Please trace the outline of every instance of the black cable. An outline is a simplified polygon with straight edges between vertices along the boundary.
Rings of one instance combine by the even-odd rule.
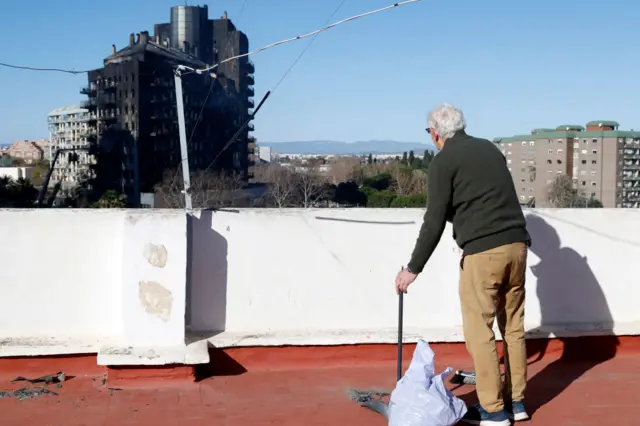
[[[308,50],[320,33],[316,33],[307,45],[285,72],[274,87],[274,88],[267,92],[252,114],[249,118],[224,146],[211,163],[205,170],[207,170],[212,167],[223,152],[226,151],[237,138],[243,129],[247,127],[254,118],[256,114],[267,99],[279,86]],[[345,4],[347,0],[342,0],[325,22],[324,26],[328,25],[331,20]]]
[[[320,34],[321,33],[316,33],[307,45],[286,71],[277,83],[271,90],[272,94],[277,89],[287,76],[300,60],[308,50]],[[347,0],[342,0],[340,4],[336,8],[325,22],[323,26],[327,26],[342,7],[343,7]]]
[[[25,66],[21,66],[5,63],[0,62],[0,66],[15,69],[35,71],[57,72],[77,75],[78,74],[88,73],[89,70],[80,71],[70,70],[55,68],[40,68]]]

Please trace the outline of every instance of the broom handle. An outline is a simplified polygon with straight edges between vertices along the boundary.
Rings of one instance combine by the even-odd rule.
[[[397,365],[397,381],[401,380],[402,374],[402,356],[403,350],[402,346],[403,344],[403,292],[399,292],[398,309],[398,328]]]

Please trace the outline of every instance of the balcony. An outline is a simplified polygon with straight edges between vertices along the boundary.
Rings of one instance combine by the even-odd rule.
[[[97,107],[97,102],[95,98],[90,98],[82,102],[81,103],[81,107],[86,109],[93,110]]]
[[[251,87],[250,86],[247,90],[247,96],[251,97],[255,96],[255,92],[253,88]]]
[[[84,86],[80,91],[81,94],[91,96],[95,96],[97,91],[95,87],[89,86]]]
[[[253,86],[255,83],[254,77],[252,75],[248,75],[245,77],[248,86]]]
[[[29,402],[3,399],[3,415],[14,424],[78,424],[122,424],[122,418],[133,424],[175,424],[188,416],[192,421],[247,425],[269,422],[285,426],[300,426],[300,415],[312,413],[304,425],[384,425],[384,420],[351,402],[345,392],[349,388],[392,390],[395,383],[395,354],[397,299],[392,287],[394,274],[409,256],[422,221],[423,209],[250,209],[218,212],[202,211],[187,219],[183,211],[39,209],[27,210],[0,210],[5,241],[18,241],[35,234],[40,244],[30,245],[30,257],[6,243],[0,248],[6,297],[0,299],[0,363],[4,377],[38,377],[58,370],[75,377],[72,382],[50,387],[59,396],[43,395]],[[536,210],[526,212],[533,242],[528,261],[527,326],[532,367],[528,390],[535,424],[559,426],[607,424],[634,425],[632,409],[611,410],[611,406],[636,407],[640,383],[633,378],[639,339],[640,325],[637,276],[628,271],[640,255],[640,235],[628,231],[637,227],[637,212],[620,209]],[[472,364],[463,343],[457,287],[459,256],[448,227],[434,255],[405,298],[405,369],[417,338],[431,341],[439,367],[470,368]],[[50,274],[60,266],[59,257],[50,255],[52,248],[77,261],[62,274]],[[135,381],[158,376],[165,378],[161,388]],[[196,369],[200,383],[185,383],[195,375],[192,365],[209,363]],[[473,391],[471,386],[454,391],[462,396]]]
[[[255,72],[255,68],[254,64],[250,61],[249,60],[245,66],[245,72],[248,74],[254,74]]]
[[[251,109],[255,107],[254,100],[253,98],[247,98],[247,106],[250,110]]]
[[[97,98],[97,101],[99,105],[115,105],[117,101],[116,98],[115,94],[105,94]]]
[[[108,92],[114,92],[117,88],[117,83],[114,81],[103,81],[101,87],[103,91]]]

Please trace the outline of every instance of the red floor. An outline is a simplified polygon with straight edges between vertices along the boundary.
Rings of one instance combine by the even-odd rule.
[[[394,347],[364,346],[365,347],[300,349],[296,348],[248,349],[214,353],[215,367],[199,369],[198,374],[204,377],[199,383],[170,380],[136,380],[103,382],[104,372],[95,366],[95,358],[11,360],[0,360],[0,392],[25,387],[24,382],[11,384],[11,379],[18,375],[33,377],[62,369],[76,376],[63,383],[61,387],[49,386],[58,396],[44,395],[32,400],[0,399],[0,422],[3,426],[150,425],[228,425],[233,426],[256,425],[350,425],[384,426],[386,420],[350,401],[347,395],[348,388],[391,390],[395,383]],[[640,352],[640,342],[635,339],[625,339],[619,347],[609,339],[587,342],[583,339],[551,343],[541,361],[535,361],[535,355],[540,353],[540,344],[533,344],[527,402],[533,415],[531,424],[553,426],[638,425],[635,411],[640,405],[640,364],[637,357]],[[462,345],[434,345],[438,367],[468,368],[470,363]],[[471,403],[473,397],[473,387],[464,387],[455,391]],[[110,386],[121,386],[123,390],[108,390]],[[406,358],[411,356],[412,347],[405,352]]]

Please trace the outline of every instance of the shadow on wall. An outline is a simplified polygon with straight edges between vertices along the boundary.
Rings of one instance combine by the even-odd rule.
[[[212,211],[202,211],[199,218],[192,215],[187,215],[187,259],[189,259],[187,269],[187,296],[186,321],[188,329],[192,331],[214,334],[225,330],[226,320],[228,261],[227,262],[228,247],[227,240],[220,234],[211,228],[216,214]]]
[[[601,287],[588,263],[588,259],[572,248],[564,246],[556,230],[540,216],[531,213],[526,217],[528,230],[533,239],[530,251],[540,259],[539,263],[529,267],[537,279],[537,292],[541,313],[541,324],[539,328],[531,331],[539,338],[527,340],[527,352],[531,363],[541,360],[549,347],[550,332],[561,334],[563,330],[571,329],[572,324],[592,327],[598,331],[599,336],[578,338],[559,338],[563,347],[559,358],[548,365],[529,380],[527,390],[527,402],[532,412],[553,399],[566,389],[569,385],[595,366],[614,357],[620,342],[613,332],[613,318]]]
[[[572,248],[563,246],[557,231],[541,217],[530,213],[526,218],[528,230],[532,240],[530,251],[540,259],[538,263],[529,267],[537,279],[537,292],[541,313],[541,326],[531,331],[537,338],[527,339],[527,353],[530,365],[534,364],[542,359],[550,348],[549,338],[552,333],[561,335],[563,330],[570,330],[573,324],[577,327],[586,325],[598,329],[598,336],[574,338],[559,338],[562,348],[559,353],[549,354],[553,361],[528,380],[525,398],[530,415],[539,408],[555,398],[574,382],[591,369],[615,356],[620,340],[613,334],[613,318],[601,287],[588,263],[588,259]],[[477,396],[473,393],[460,396],[468,403],[477,402]]]

